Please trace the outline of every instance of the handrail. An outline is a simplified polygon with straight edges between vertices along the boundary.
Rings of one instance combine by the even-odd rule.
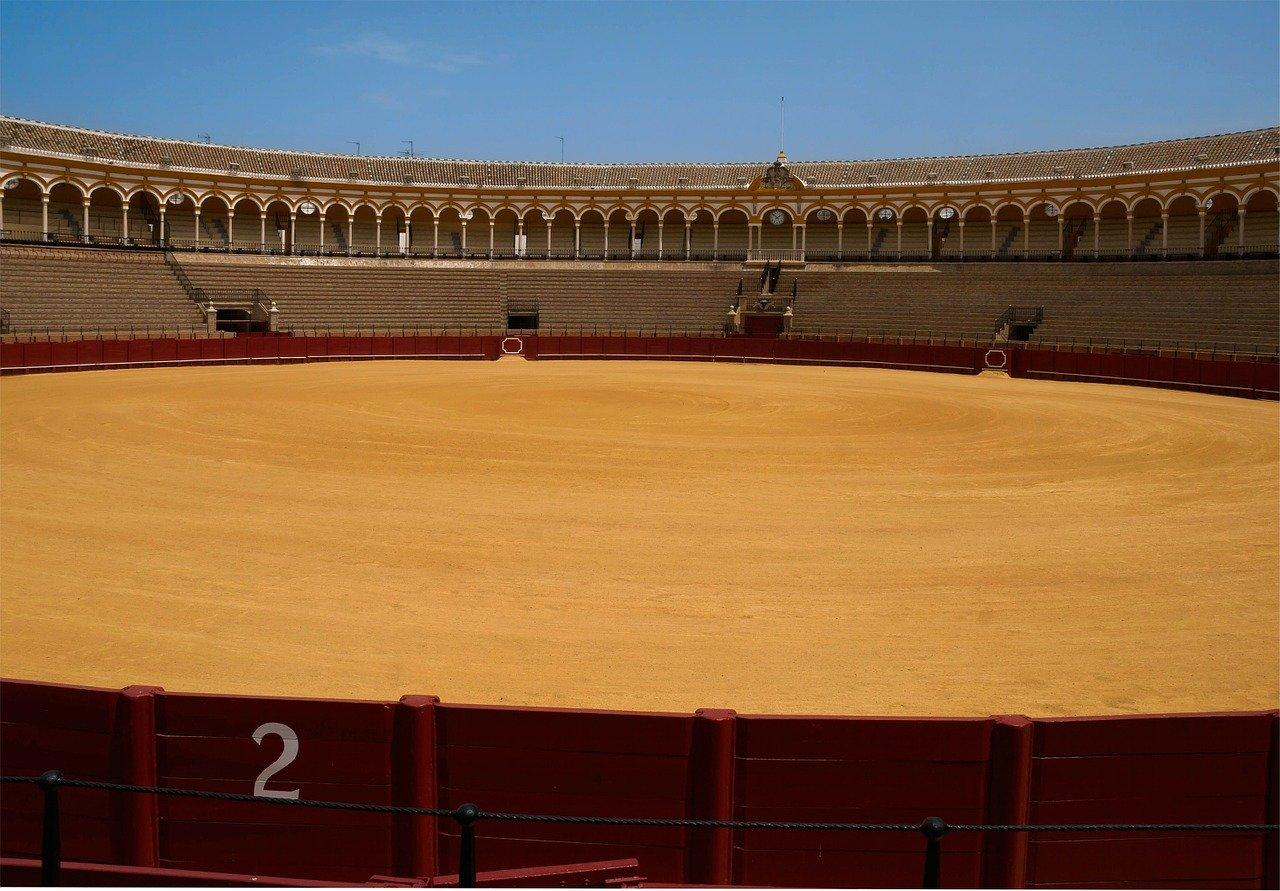
[[[51,769],[38,776],[0,776],[0,784],[36,784],[43,794],[41,861],[41,885],[57,886],[62,855],[59,788],[75,788],[114,792],[203,799],[356,812],[451,818],[458,824],[460,841],[458,887],[476,886],[476,849],[475,822],[481,821],[742,830],[873,832],[920,832],[926,841],[922,888],[940,888],[941,838],[952,832],[1264,832],[1280,830],[1280,824],[1207,823],[1203,824],[1158,823],[1102,824],[951,824],[933,815],[917,823],[864,823],[761,821],[665,818],[631,818],[499,812],[485,811],[470,803],[454,809],[356,803],[295,798],[278,798],[238,793],[114,783],[65,778],[59,770]]]
[[[533,249],[520,254],[510,247],[495,247],[491,256],[487,247],[468,247],[465,252],[446,247],[412,246],[403,254],[396,245],[352,245],[347,247],[326,243],[322,251],[318,244],[295,242],[293,252],[276,244],[240,239],[233,241],[167,238],[163,246],[129,237],[49,231],[24,227],[0,229],[0,242],[32,245],[219,253],[376,258],[385,260],[424,259],[511,260],[572,262],[576,261],[707,262],[740,262],[748,260],[793,260],[811,263],[1024,263],[1028,262],[1083,263],[1246,260],[1280,258],[1280,241],[1251,240],[1243,246],[1222,244],[1216,251],[1201,252],[1198,246],[1181,246],[1165,250],[1101,250],[1096,254],[1090,249],[1077,256],[1065,256],[1058,250],[993,252],[986,248],[944,249],[935,256],[926,251],[864,250],[766,249],[704,251],[664,250],[660,258],[655,250],[636,251],[611,249],[606,256],[595,250],[559,252]]]

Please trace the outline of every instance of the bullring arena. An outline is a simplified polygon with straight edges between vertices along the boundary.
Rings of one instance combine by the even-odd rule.
[[[459,701],[677,711],[727,703],[752,712],[856,714],[1090,714],[1266,708],[1278,690],[1270,619],[1278,610],[1276,403],[1149,389],[865,369],[659,362],[538,362],[512,358],[493,363],[410,362],[163,369],[7,378],[0,384],[6,418],[0,452],[7,476],[3,515],[5,675],[119,687],[141,677],[175,690],[369,698],[390,690],[446,690]]]
[[[1274,887],[1278,881],[1276,616],[1280,614],[1278,128],[1105,148],[879,161],[677,165],[516,164],[283,152],[141,137],[0,117],[0,398],[3,796],[0,883],[593,885],[1079,887]]]

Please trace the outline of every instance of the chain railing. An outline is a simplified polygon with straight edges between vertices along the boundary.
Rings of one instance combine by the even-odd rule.
[[[1264,833],[1280,830],[1280,824],[1203,823],[1055,824],[951,824],[933,815],[915,823],[860,823],[604,817],[484,811],[472,803],[449,809],[256,796],[247,794],[114,783],[66,778],[57,770],[49,770],[39,776],[3,776],[0,784],[34,784],[42,791],[41,882],[46,887],[59,885],[62,837],[59,790],[67,788],[343,811],[454,819],[459,831],[459,887],[476,887],[477,851],[475,827],[477,822],[502,822],[740,830],[919,833],[925,840],[921,888],[941,888],[941,841],[947,834],[982,832],[1076,832],[1080,833],[1167,832]],[[857,886],[855,876],[847,884]]]

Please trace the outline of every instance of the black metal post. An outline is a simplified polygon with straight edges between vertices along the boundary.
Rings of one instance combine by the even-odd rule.
[[[458,888],[471,888],[476,886],[475,830],[474,825],[478,808],[470,804],[464,804],[455,811],[454,818],[458,824],[460,833]]]
[[[43,809],[41,859],[41,886],[60,886],[60,814],[58,789],[62,774],[56,770],[49,770],[39,777],[38,784],[43,792]]]
[[[941,887],[940,874],[940,841],[947,831],[947,824],[939,817],[928,817],[921,823],[920,829],[926,840],[926,848],[922,888],[929,889],[937,889]]]

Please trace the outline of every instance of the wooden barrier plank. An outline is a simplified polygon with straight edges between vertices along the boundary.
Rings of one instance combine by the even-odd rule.
[[[1033,840],[1031,844],[1031,881],[1061,883],[1136,881],[1254,879],[1260,877],[1262,866],[1262,839],[1255,835],[1211,836],[1183,832],[1161,838],[1123,838],[1058,841]]]
[[[1270,721],[1274,712],[1243,712],[1175,715],[1121,716],[1089,718],[1060,718],[1038,719],[1034,721],[1034,753],[1037,757],[1126,754],[1264,752],[1268,750]]]
[[[867,803],[892,801],[899,806],[914,805],[921,809],[962,805],[983,800],[986,778],[986,765],[979,762],[950,763],[923,761],[896,761],[885,758],[860,761],[819,761],[759,760],[739,758],[737,764],[737,794],[739,803],[785,807],[791,805],[825,805],[846,802]]]
[[[674,714],[455,705],[442,703],[438,710],[440,745],[454,747],[504,745],[517,738],[521,749],[615,753],[686,755],[690,749],[692,716]]]
[[[500,794],[505,791],[532,792],[552,787],[579,794],[599,794],[603,798],[622,792],[633,797],[685,797],[686,763],[682,757],[574,751],[570,757],[557,753],[508,747],[462,747],[444,746],[440,755],[445,786],[470,790],[477,794]]]
[[[737,883],[750,886],[898,888],[920,887],[923,873],[923,840],[918,851],[814,852],[736,851],[735,874]],[[943,838],[940,876],[943,887],[954,888],[978,887],[980,860],[978,854],[959,851],[952,847],[952,837]],[[641,859],[642,870],[646,863]]]
[[[849,760],[880,757],[907,760],[985,761],[989,756],[991,719],[907,718],[854,718],[739,715],[737,719],[737,753],[739,758],[818,758],[831,757]]]
[[[1033,767],[1033,794],[1036,800],[1139,797],[1155,799],[1189,795],[1247,795],[1257,790],[1266,770],[1267,756],[1265,752],[1232,754],[1163,754],[1036,758]]]

